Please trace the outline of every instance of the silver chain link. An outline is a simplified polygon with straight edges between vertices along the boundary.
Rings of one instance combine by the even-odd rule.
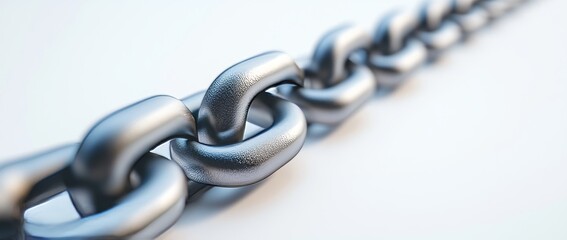
[[[287,54],[280,52],[270,52],[258,55],[233,65],[218,76],[208,89],[181,100],[168,96],[154,96],[126,107],[111,114],[93,126],[81,143],[64,146],[28,157],[0,165],[0,238],[151,238],[159,235],[173,225],[181,214],[188,199],[213,186],[236,187],[252,184],[265,179],[291,160],[303,146],[309,124],[337,125],[347,119],[379,89],[394,89],[425,63],[434,61],[455,44],[472,36],[475,32],[520,4],[523,0],[447,0],[424,2],[419,11],[397,11],[386,14],[372,34],[357,26],[345,25],[332,30],[319,41],[311,58],[299,64]],[[81,218],[64,223],[42,224],[25,221],[22,214],[25,210],[45,201],[66,190]],[[171,160],[149,152],[166,141],[170,143]],[[250,137],[244,137],[247,122],[254,124],[264,129]]]

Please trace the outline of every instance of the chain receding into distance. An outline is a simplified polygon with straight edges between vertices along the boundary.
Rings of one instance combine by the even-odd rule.
[[[59,238],[154,238],[167,230],[177,221],[190,198],[214,186],[237,187],[253,184],[268,177],[296,156],[303,146],[310,124],[337,125],[350,116],[375,94],[378,89],[395,89],[421,66],[435,62],[449,48],[471,37],[475,32],[524,2],[519,0],[442,0],[426,2],[416,9],[391,12],[381,19],[372,33],[355,25],[342,25],[330,31],[320,39],[310,59],[298,63],[288,54],[281,52],[268,52],[249,58],[230,67],[219,75],[206,90],[181,99],[163,95],[150,97],[112,113],[94,125],[80,143],[63,146],[31,156],[4,163],[0,166],[0,239]],[[80,218],[65,222],[38,223],[24,218],[23,212],[66,190]],[[158,146],[169,142],[171,159],[149,152]],[[262,130],[245,137],[246,122],[259,126]]]

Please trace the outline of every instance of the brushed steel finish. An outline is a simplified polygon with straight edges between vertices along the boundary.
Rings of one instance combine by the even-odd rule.
[[[103,119],[92,128],[84,139],[77,153],[76,159],[71,165],[69,177],[67,181],[68,191],[72,201],[80,214],[86,216],[105,210],[114,205],[116,201],[126,193],[129,188],[129,173],[136,162],[143,155],[162,143],[177,137],[192,138],[196,137],[195,121],[189,109],[179,100],[169,96],[154,96],[131,105],[115,112]]]

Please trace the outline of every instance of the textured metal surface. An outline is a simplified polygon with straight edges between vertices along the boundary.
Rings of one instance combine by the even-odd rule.
[[[427,55],[427,51],[423,43],[410,37],[412,33],[418,26],[418,13],[411,11],[395,11],[390,13],[383,18],[375,31],[372,50],[369,56],[368,61],[369,66],[373,69],[379,87],[391,88],[397,86],[425,62]]]
[[[194,141],[182,139],[177,139],[171,142],[171,158],[181,166],[189,179],[202,183],[219,186],[232,187],[243,186],[257,182],[269,176],[293,158],[299,151],[303,145],[307,130],[307,126],[302,112],[298,107],[269,93],[261,93],[255,100],[250,111],[269,111],[274,123],[268,128],[255,136],[237,143],[219,146],[208,145]]]
[[[296,156],[304,144],[307,132],[307,123],[339,124],[354,113],[379,88],[394,88],[400,84],[428,59],[433,60],[460,40],[465,39],[484,26],[520,4],[522,0],[454,0],[425,2],[419,11],[396,11],[386,15],[372,32],[349,25],[344,25],[331,31],[321,39],[308,62],[300,67],[290,56],[281,52],[268,52],[242,61],[222,72],[207,89],[180,100],[167,96],[157,96],[146,99],[120,110],[103,119],[91,129],[81,143],[62,147],[0,166],[0,238],[151,238],[157,236],[173,224],[182,212],[188,197],[195,196],[214,186],[237,187],[255,183],[268,177]],[[81,217],[67,222],[39,223],[22,219],[22,212],[66,190]],[[159,145],[169,141],[172,161],[149,152]],[[247,123],[252,123],[262,128],[258,133],[244,135]],[[277,88],[278,96],[268,92],[273,86]]]
[[[252,137],[236,143],[218,146],[205,144],[195,141],[176,139],[170,143],[171,158],[181,166],[189,179],[202,183],[211,185],[233,187],[251,184],[266,178],[293,158],[299,151],[303,145],[307,130],[305,118],[302,111],[295,105],[269,93],[262,93],[254,99],[250,112],[264,112],[271,120],[272,124],[263,131]]]
[[[180,165],[189,179],[200,183],[219,186],[242,186],[257,182],[270,175],[294,157],[302,147],[306,133],[306,124],[304,115],[298,107],[269,93],[262,93],[268,88],[287,83],[303,85],[303,73],[292,58],[281,52],[268,52],[248,59],[234,65],[219,75],[204,94],[195,94],[183,100],[191,108],[196,108],[199,101],[201,102],[198,112],[198,120],[199,141],[173,140],[170,146],[172,159]],[[267,128],[257,135],[243,141],[246,122],[250,111],[253,123]]]
[[[183,211],[187,194],[187,184],[183,173],[176,164],[165,158],[156,154],[148,153],[137,162],[133,169],[140,179],[140,184],[137,186],[114,206],[100,213],[67,222],[50,224],[25,221],[25,231],[28,238],[67,238],[71,239],[82,238],[116,238],[149,239],[160,234],[176,222]]]
[[[310,84],[316,86],[322,86],[322,88],[291,86],[278,86],[278,93],[299,106],[303,111],[309,123],[338,124],[349,116],[372,96],[376,87],[376,81],[370,69],[366,66],[350,62],[349,57],[357,51],[368,51],[371,45],[371,37],[364,29],[352,26],[343,26],[329,32],[319,42],[311,60],[311,64],[306,71],[313,74],[306,73],[307,81],[320,83]]]
[[[87,216],[111,207],[120,197],[124,195],[129,187],[129,173],[132,167],[139,158],[162,143],[177,137],[190,138],[195,138],[195,121],[189,110],[180,100],[167,96],[155,96],[133,104],[118,111],[103,119],[92,128],[84,139],[77,153],[76,159],[71,165],[71,171],[67,182],[69,194],[79,213],[83,216]]]
[[[253,98],[259,93],[277,85],[287,83],[303,85],[303,73],[289,55],[279,52],[268,52],[248,59],[234,65],[223,72],[216,78],[206,92],[201,105],[198,116],[198,129],[199,141],[206,144],[228,144],[237,142],[243,139],[246,118],[248,110]]]

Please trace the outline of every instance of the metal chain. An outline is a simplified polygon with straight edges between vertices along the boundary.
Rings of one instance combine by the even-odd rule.
[[[238,63],[221,73],[206,90],[181,100],[168,96],[154,96],[126,107],[111,114],[93,126],[81,143],[64,146],[29,157],[0,165],[0,195],[4,196],[0,204],[0,238],[149,238],[157,236],[176,222],[189,198],[213,186],[236,187],[252,184],[265,179],[295,157],[303,146],[309,124],[335,125],[341,123],[369,99],[377,89],[394,89],[425,63],[435,61],[448,49],[460,41],[467,40],[478,30],[525,1],[519,0],[442,0],[425,2],[418,11],[395,11],[386,15],[372,34],[357,26],[345,25],[332,30],[319,41],[311,58],[299,65],[294,59],[282,52],[270,52],[258,55]],[[66,190],[81,218],[64,223],[42,224],[25,221],[22,212]],[[171,160],[149,152],[159,145],[170,142]],[[249,138],[244,137],[247,121],[264,129]]]

